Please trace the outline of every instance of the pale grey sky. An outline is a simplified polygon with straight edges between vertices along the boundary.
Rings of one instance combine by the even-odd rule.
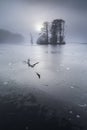
[[[14,32],[18,32],[24,34],[29,40],[29,33],[32,32],[32,34],[36,37],[39,32],[36,29],[38,25],[45,21],[51,21],[54,19],[61,18],[65,20],[66,22],[65,33],[66,31],[66,41],[75,42],[87,42],[87,4],[87,0],[0,0],[0,28],[8,29],[9,30]]]

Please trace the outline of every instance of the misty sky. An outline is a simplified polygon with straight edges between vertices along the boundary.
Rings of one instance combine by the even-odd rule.
[[[13,32],[17,32],[22,33],[25,37],[26,35],[27,40],[29,40],[29,33],[31,32],[35,37],[38,36],[38,32],[39,33],[36,28],[37,26],[45,21],[51,21],[54,19],[61,18],[65,20],[66,22],[65,31],[66,41],[71,42],[87,42],[87,0],[0,0],[0,28],[8,29],[9,30]]]

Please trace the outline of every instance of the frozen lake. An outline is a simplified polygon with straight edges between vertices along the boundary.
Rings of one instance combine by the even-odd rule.
[[[69,101],[77,104],[81,103],[87,103],[86,99],[87,97],[87,45],[85,44],[67,44],[63,46],[36,46],[12,45],[0,45],[0,78],[4,80],[3,83],[4,85],[12,80],[21,84],[28,84],[45,91],[50,94],[56,98],[60,98],[63,100]],[[29,67],[23,61],[27,60],[29,57],[31,60],[31,64],[36,63],[34,62],[39,62],[39,64],[34,67],[34,69]],[[34,72],[38,72],[41,76],[40,80]]]
[[[38,89],[42,91],[57,101],[57,100],[62,102],[71,109],[71,105],[83,110],[86,115],[87,113],[87,44],[67,44],[62,46],[56,45],[58,46],[54,46],[48,45],[49,46],[43,45],[42,46],[36,45],[31,46],[25,45],[8,45],[4,44],[3,46],[1,43],[0,48],[0,85],[1,83],[0,94],[3,96],[10,93],[10,92],[4,89],[10,85],[11,87],[11,83],[15,83],[20,85],[24,88],[27,84],[28,87]],[[31,60],[31,64],[38,62],[40,63],[33,68],[29,67],[28,65],[24,63],[28,58]],[[36,74],[36,72],[40,74],[41,77],[40,80]],[[80,113],[77,113],[77,118],[80,118]],[[72,115],[72,111],[70,111],[71,113]]]

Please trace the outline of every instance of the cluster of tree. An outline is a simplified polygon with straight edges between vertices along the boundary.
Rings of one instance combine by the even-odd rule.
[[[41,30],[41,33],[38,35],[40,35],[37,41],[38,44],[65,44],[64,39],[64,29],[65,21],[61,19],[57,19],[53,20],[50,24],[49,22],[45,22],[44,21],[43,26]]]
[[[24,38],[21,34],[13,33],[9,31],[2,29],[0,29],[0,43],[20,43],[24,41]]]

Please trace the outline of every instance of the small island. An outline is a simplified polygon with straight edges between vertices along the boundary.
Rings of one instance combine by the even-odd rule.
[[[65,36],[64,35],[64,31],[65,21],[61,19],[56,19],[51,22],[44,22],[42,27],[41,30],[41,34],[40,32],[39,37],[37,41],[37,44],[50,44],[54,45],[58,44],[62,45],[60,44],[65,44],[64,38]]]

